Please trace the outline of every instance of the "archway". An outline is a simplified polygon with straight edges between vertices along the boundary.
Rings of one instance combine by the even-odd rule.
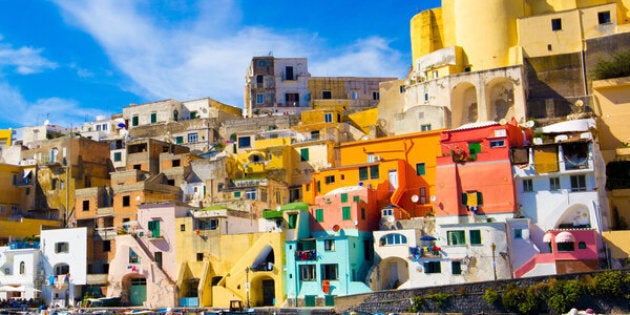
[[[590,228],[592,227],[589,208],[585,205],[581,204],[576,204],[566,209],[557,221],[556,228],[566,229],[569,228]]]
[[[269,276],[264,275],[262,276],[255,276],[251,281],[250,302],[252,307],[257,306],[274,306],[276,299],[275,280]]]
[[[127,302],[129,306],[142,306],[147,299],[146,278],[141,275],[136,273],[132,273],[125,276],[122,281],[123,289],[123,302]]]
[[[497,121],[497,122],[503,119],[508,120],[516,116],[514,105],[514,85],[511,81],[504,77],[492,79],[486,86],[486,98],[487,110],[486,114],[488,120]]]
[[[456,85],[451,91],[451,100],[452,128],[456,128],[464,124],[478,121],[478,111],[477,90],[474,85],[468,82],[463,82]]]
[[[390,257],[381,261],[378,266],[378,276],[377,274],[378,288],[379,290],[383,290],[396,289],[402,284],[409,280],[409,270],[407,261],[401,258],[397,257]]]

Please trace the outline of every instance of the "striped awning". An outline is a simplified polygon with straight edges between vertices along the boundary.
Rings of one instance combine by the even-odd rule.
[[[556,235],[555,239],[556,241],[556,243],[568,243],[575,242],[575,238],[572,233],[565,231],[563,231]]]
[[[543,242],[546,243],[551,243],[552,237],[553,237],[552,233],[548,232],[543,236]]]

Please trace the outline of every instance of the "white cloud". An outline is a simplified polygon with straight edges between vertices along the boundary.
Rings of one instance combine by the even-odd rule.
[[[83,121],[87,117],[92,117],[105,114],[102,110],[91,108],[80,108],[78,103],[72,100],[68,100],[54,97],[50,98],[39,99],[31,103],[25,99],[19,90],[5,82],[0,82],[0,109],[4,114],[1,122],[7,125],[15,126],[19,127],[41,125],[47,117],[51,123],[67,127],[73,127],[77,126],[77,122]],[[19,113],[12,116],[11,113]]]
[[[13,67],[17,73],[26,75],[29,74],[41,72],[48,69],[54,69],[58,66],[56,63],[52,62],[41,56],[42,49],[36,49],[29,47],[22,47],[15,49],[9,44],[0,43],[0,69],[7,67]],[[1,35],[0,40],[2,40]]]
[[[92,36],[99,42],[114,65],[136,84],[125,88],[148,99],[161,99],[170,98],[184,100],[208,96],[231,105],[242,106],[244,77],[251,58],[271,51],[278,57],[308,57],[312,75],[349,76],[398,76],[405,72],[405,66],[400,64],[400,54],[388,47],[386,40],[376,38],[370,38],[358,41],[349,47],[337,49],[323,47],[325,42],[314,34],[308,34],[301,31],[287,31],[280,33],[267,28],[240,26],[240,12],[233,1],[222,0],[212,5],[204,4],[184,9],[194,13],[195,20],[174,23],[163,17],[147,16],[144,12],[156,11],[148,9],[151,3],[127,1],[75,1],[57,0],[69,23],[74,24]]]

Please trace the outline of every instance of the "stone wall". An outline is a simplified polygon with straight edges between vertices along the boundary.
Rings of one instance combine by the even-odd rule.
[[[490,304],[483,299],[483,295],[486,289],[492,289],[502,294],[508,284],[513,283],[520,287],[526,287],[542,282],[546,282],[552,277],[533,277],[527,278],[493,281],[417,289],[382,291],[366,294],[339,297],[335,297],[335,312],[340,313],[353,310],[371,313],[399,313],[410,312],[413,303],[412,299],[417,296],[425,296],[437,293],[454,294],[440,307],[428,299],[425,299],[425,306],[422,312],[473,314],[503,314],[510,313],[500,304]],[[630,314],[630,304],[628,299],[607,297],[603,299],[596,296],[589,296],[588,298],[580,300],[580,305],[575,305],[581,309],[592,308],[599,313]],[[579,279],[585,276],[594,276],[598,272],[554,276],[553,278],[560,280],[568,280]]]

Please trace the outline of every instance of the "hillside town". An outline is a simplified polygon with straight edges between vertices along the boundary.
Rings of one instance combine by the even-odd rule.
[[[190,100],[169,99],[123,106],[119,113],[72,128],[45,121],[41,125],[0,130],[0,300],[43,300],[46,305],[67,307],[85,304],[153,307],[229,307],[230,301],[239,300],[248,307],[293,307],[334,306],[336,297],[373,292],[628,268],[630,248],[630,72],[612,76],[601,72],[600,63],[630,51],[630,1],[624,0],[542,1],[485,0],[482,7],[477,1],[443,0],[441,7],[419,12],[409,21],[412,57],[407,77],[315,77],[310,74],[306,57],[253,56],[245,72],[243,104],[224,104],[210,97]]]

